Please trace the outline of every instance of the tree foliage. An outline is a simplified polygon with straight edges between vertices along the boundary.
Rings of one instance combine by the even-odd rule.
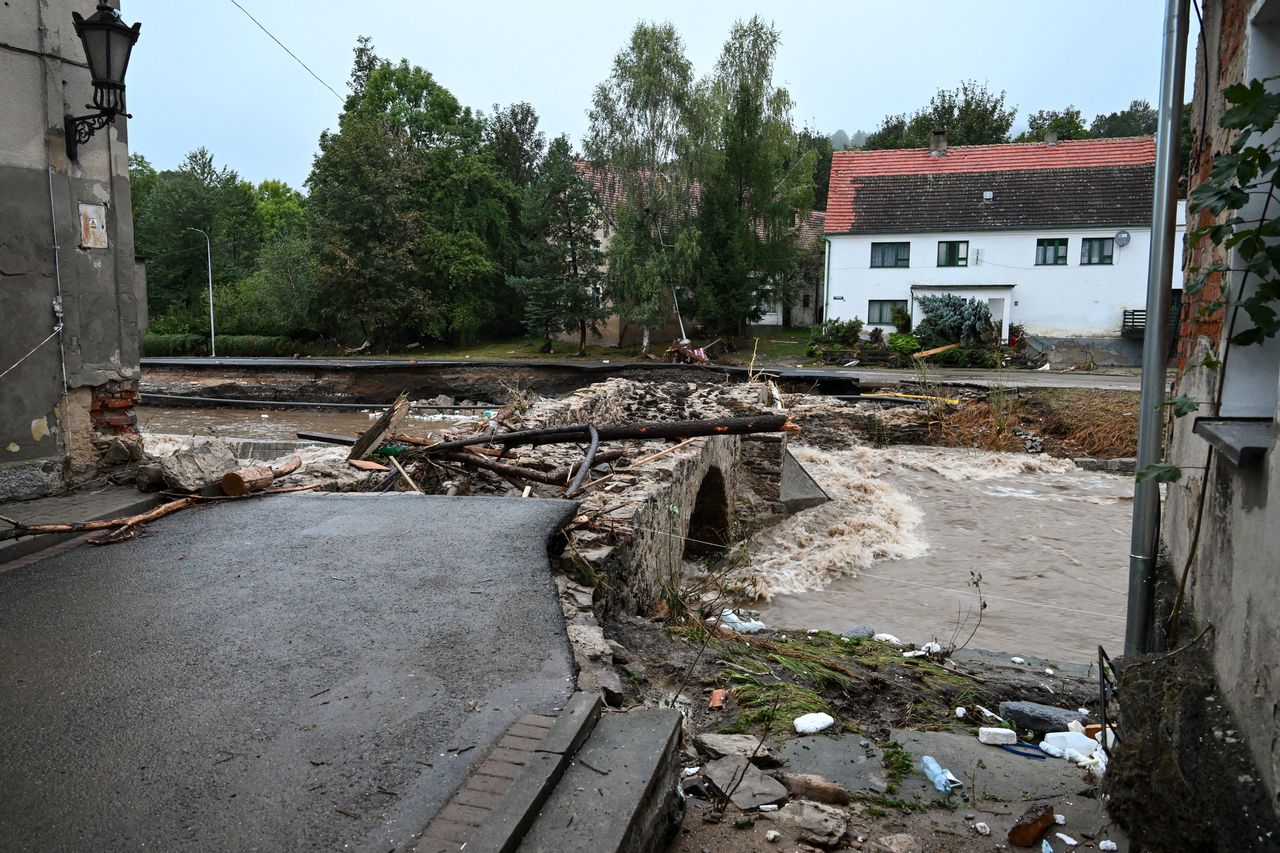
[[[1015,138],[1014,142],[1043,142],[1048,131],[1055,132],[1059,141],[1082,139],[1089,138],[1090,134],[1083,122],[1081,111],[1072,104],[1061,110],[1041,110],[1031,114],[1028,118],[1028,129]]]
[[[510,248],[509,212],[516,192],[484,146],[484,123],[425,71],[402,60],[396,65],[377,56],[367,38],[358,42],[350,87],[337,132],[324,132],[310,177],[309,222],[315,254],[316,293],[325,327],[336,336],[362,337],[376,344],[424,338],[467,340],[492,316],[495,291],[505,286],[498,257]]]
[[[621,199],[616,215],[617,232],[608,245],[608,295],[623,320],[644,326],[647,346],[649,328],[662,322],[669,312],[668,289],[686,275],[697,240],[692,231],[692,184],[684,154],[689,154],[693,75],[682,41],[672,24],[638,23],[627,44],[615,57],[609,77],[595,88],[585,149],[590,160],[606,177]]]
[[[715,116],[708,148],[700,159],[701,204],[697,221],[700,240],[696,263],[695,292],[698,319],[711,333],[739,335],[747,323],[760,318],[764,304],[789,296],[800,253],[795,222],[808,216],[813,204],[813,175],[818,153],[802,143],[791,122],[791,98],[785,89],[775,86],[772,77],[780,33],[757,16],[734,24],[712,78],[700,91],[703,115]]]
[[[1119,138],[1155,134],[1158,121],[1158,110],[1145,100],[1133,100],[1126,109],[1108,114],[1098,114],[1089,127],[1089,135],[1093,138]]]
[[[527,101],[509,105],[505,109],[494,103],[493,113],[486,121],[484,136],[485,143],[502,175],[515,186],[522,189],[528,186],[536,178],[538,165],[547,147],[545,135],[539,130],[539,118],[533,107]]]
[[[602,296],[604,257],[598,234],[604,223],[591,189],[578,170],[569,138],[562,136],[553,140],[537,174],[527,192],[522,214],[525,238],[518,276],[511,283],[526,296],[525,323],[530,333],[550,339],[561,331],[576,331],[579,335],[579,354],[585,354],[588,331],[599,335],[598,324],[607,315]]]
[[[931,99],[928,105],[913,112],[886,116],[877,130],[867,136],[863,149],[892,149],[928,147],[933,129],[947,130],[949,145],[975,145],[1007,142],[1016,112],[1016,107],[1006,107],[1005,91],[993,92],[985,84],[970,80],[961,82],[956,89],[940,89]]]

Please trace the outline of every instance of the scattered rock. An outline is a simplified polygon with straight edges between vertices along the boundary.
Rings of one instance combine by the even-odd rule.
[[[766,804],[778,802],[786,798],[787,790],[780,782],[766,775],[753,765],[743,756],[730,755],[708,763],[704,769],[704,775],[722,794],[727,795],[735,806],[744,811],[750,810]]]
[[[224,474],[239,467],[239,462],[232,453],[228,444],[220,438],[205,442],[183,445],[173,455],[160,460],[161,470],[165,484],[172,489],[184,492],[195,492],[220,481]]]
[[[800,841],[826,849],[833,848],[839,844],[848,827],[848,819],[844,812],[830,806],[798,799],[789,803],[776,813],[776,819],[781,823],[796,827]]]
[[[647,667],[643,664],[638,662],[627,663],[624,670],[629,678],[635,681],[647,681],[649,676]]]
[[[1080,722],[1086,719],[1086,715],[1075,709],[1067,709],[1026,701],[1006,701],[1000,703],[999,710],[1001,716],[1013,723],[1020,729],[1028,729],[1041,734],[1051,732],[1066,731],[1071,722]]]
[[[147,463],[138,466],[135,482],[136,488],[141,491],[157,491],[165,487],[162,466],[158,463]]]
[[[873,637],[876,633],[873,628],[865,625],[858,625],[841,632],[840,636],[851,638],[864,638],[868,639]]]
[[[612,652],[604,637],[603,630],[600,626],[588,624],[571,624],[566,627],[573,649],[580,653],[589,660],[607,662],[611,660]]]
[[[1008,839],[1011,845],[1026,848],[1030,848],[1036,845],[1040,838],[1051,826],[1055,825],[1054,812],[1052,806],[1045,804],[1031,806],[1011,829],[1008,834]]]
[[[772,754],[772,746],[767,741],[761,744],[760,738],[752,735],[738,734],[720,734],[706,733],[695,736],[695,745],[700,753],[712,759],[717,759],[732,756],[739,756],[750,759],[759,766],[778,766]]]
[[[777,843],[782,837],[780,832],[776,830],[770,830],[766,832],[766,841],[770,843]]]
[[[617,673],[613,668],[605,666],[596,668],[594,673],[602,695],[606,703],[612,707],[621,707],[624,703],[626,697],[622,683]]]
[[[876,853],[922,853],[923,848],[920,842],[912,835],[905,833],[899,833],[880,837],[875,840],[870,849]]]
[[[779,776],[792,795],[816,802],[834,805],[847,805],[850,801],[850,794],[845,788],[829,780],[817,775],[801,773],[783,773]]]
[[[632,658],[628,650],[619,643],[613,640],[605,640],[612,653],[613,661],[618,664],[623,665],[630,663]]]
[[[783,762],[787,773],[811,775],[827,780],[847,791],[866,791],[885,794],[890,784],[883,767],[883,756],[880,749],[866,740],[849,735],[824,735],[797,737],[774,749],[773,756]]]
[[[991,836],[991,828],[986,822],[978,822],[973,825],[973,829],[981,836]]]

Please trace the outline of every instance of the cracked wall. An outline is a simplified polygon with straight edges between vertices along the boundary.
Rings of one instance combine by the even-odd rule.
[[[90,16],[97,4],[78,0],[12,0],[0,8],[0,79],[6,80],[6,115],[0,129],[0,316],[0,371],[15,365],[0,381],[0,500],[34,497],[95,475],[97,438],[118,432],[122,417],[131,418],[131,407],[119,404],[121,383],[135,383],[139,375],[139,348],[145,320],[144,280],[135,257],[128,175],[127,119],[120,118],[80,147],[78,161],[68,161],[63,133],[63,113],[82,114],[93,90],[72,25],[72,11]],[[82,241],[81,205],[89,205],[105,222],[105,235],[96,234],[91,247]],[[109,425],[93,415],[95,400],[117,400]]]

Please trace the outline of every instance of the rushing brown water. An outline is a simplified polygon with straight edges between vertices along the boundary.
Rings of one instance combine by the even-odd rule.
[[[1067,461],[1033,456],[933,448],[895,447],[826,452],[797,448],[796,455],[834,501],[808,510],[765,532],[752,549],[752,566],[770,599],[761,618],[770,624],[841,631],[861,623],[911,642],[950,641],[961,623],[960,641],[967,637],[979,610],[971,573],[980,573],[987,607],[971,647],[1077,662],[1094,660],[1099,643],[1112,650],[1123,644],[1132,477],[1080,471]]]
[[[380,413],[381,409],[332,411],[299,409],[283,410],[268,410],[253,408],[183,408],[141,407],[136,410],[140,432],[148,433],[284,440],[294,440],[298,431],[310,431],[353,436],[367,430]],[[426,413],[412,412],[403,424],[402,432],[408,435],[423,436],[430,431],[457,422]]]

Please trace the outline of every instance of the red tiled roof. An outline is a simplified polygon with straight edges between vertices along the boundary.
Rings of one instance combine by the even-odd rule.
[[[929,149],[857,151],[834,152],[826,217],[826,234],[849,233],[855,226],[854,206],[857,193],[864,178],[1020,171],[1059,170],[1153,165],[1155,158],[1154,138],[1147,136],[1114,139],[1070,140],[1051,145],[1043,143],[1020,143],[976,146],[953,146],[942,156],[933,156]]]

